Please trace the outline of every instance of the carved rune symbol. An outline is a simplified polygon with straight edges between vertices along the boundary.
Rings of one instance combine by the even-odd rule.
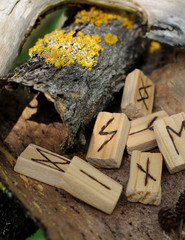
[[[114,119],[114,117],[112,118],[104,125],[102,127],[99,133],[101,135],[111,135],[111,137],[103,143],[97,151],[98,153],[101,149],[102,150],[103,147],[110,141],[111,141],[111,140],[115,135],[117,132],[117,130],[112,131],[108,132],[104,132],[104,131],[107,127]]]
[[[153,118],[149,123],[146,128],[140,130],[129,134],[130,135],[134,135],[134,134],[142,132],[148,130],[153,131],[153,126],[152,125],[156,120],[158,117],[157,116]]]
[[[149,98],[149,97],[148,93],[146,89],[152,86],[150,85],[144,86],[144,83],[142,78],[141,77],[142,87],[139,88],[139,94],[141,98],[136,101],[138,102],[143,101],[144,104],[146,109],[148,110],[148,107],[145,101],[145,100]],[[144,98],[144,95],[142,95],[142,91],[143,89],[146,96]]]
[[[169,126],[166,126],[166,129],[170,137],[176,151],[179,156],[179,152],[177,148],[173,138],[170,132],[170,131],[174,133],[176,136],[181,137],[183,129],[185,129],[185,120],[183,121],[182,122],[181,127],[179,132],[177,132]]]
[[[42,150],[38,148],[35,149],[46,159],[36,159],[32,158],[31,160],[32,160],[39,163],[47,166],[54,169],[59,171],[64,172],[64,171],[60,166],[60,165],[69,164],[70,162],[70,161],[62,157],[58,157],[60,156],[53,154],[55,153],[50,153],[44,150]],[[58,162],[50,160],[45,154],[47,154],[55,157],[63,161],[64,162]],[[52,165],[48,165],[49,162]]]
[[[110,190],[112,189],[108,186],[104,184],[98,180],[94,177],[92,176],[88,173],[81,169],[80,170],[81,172],[90,178],[98,183],[104,187],[109,190]]]
[[[153,179],[151,180],[156,181],[156,179],[152,176],[149,174],[149,158],[147,158],[146,171],[143,169],[141,165],[137,163],[137,167],[143,172],[146,174],[145,179],[145,186],[146,186],[148,182],[148,178]]]

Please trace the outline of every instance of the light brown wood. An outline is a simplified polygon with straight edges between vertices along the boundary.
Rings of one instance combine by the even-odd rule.
[[[90,143],[86,158],[90,163],[94,165],[99,167],[110,168],[119,168],[122,160],[122,158],[126,143],[130,127],[130,122],[125,114],[121,113],[116,113],[100,112],[97,117]]]
[[[116,205],[122,191],[122,185],[118,183],[95,168],[89,164],[78,157],[74,157],[71,162],[63,178],[67,185],[65,190],[70,193],[74,196],[82,200],[100,210],[109,214],[111,214]]]
[[[162,155],[161,153],[150,153],[137,151],[133,151],[131,159],[130,170],[130,174],[128,183],[126,191],[126,194],[128,201],[135,202],[140,202],[144,204],[148,204],[159,205],[161,201],[161,184],[162,164],[163,160]]]
[[[157,144],[154,132],[153,131],[153,123],[157,120],[167,116],[169,115],[164,111],[160,111],[155,113],[154,113],[131,121],[131,126],[127,142],[127,151],[130,155],[131,154],[133,150],[146,151],[150,150],[158,146],[157,145]]]
[[[170,173],[175,173],[185,169],[185,117],[185,113],[183,112],[181,113],[175,114],[169,117],[166,117],[160,120],[159,120],[154,123],[154,131],[158,145],[159,148],[164,157],[165,161],[166,164]]]
[[[122,112],[126,114],[128,118],[132,119],[144,116],[149,114],[152,113],[153,104],[154,96],[154,86],[153,82],[138,69],[135,69],[134,71],[129,74],[128,75],[125,82],[125,86],[123,91],[123,95],[121,104],[121,108]]]
[[[49,151],[36,145],[30,144],[23,152],[18,158],[14,170],[17,172],[45,183],[63,189],[75,197],[106,213],[111,214],[116,205],[122,191],[122,186],[118,183],[95,168],[83,160],[75,156],[72,160],[70,160],[64,157]]]

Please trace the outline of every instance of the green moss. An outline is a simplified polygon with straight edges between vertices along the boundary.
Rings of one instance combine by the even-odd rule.
[[[35,234],[25,240],[45,240],[44,236],[43,235],[41,230],[39,229]]]

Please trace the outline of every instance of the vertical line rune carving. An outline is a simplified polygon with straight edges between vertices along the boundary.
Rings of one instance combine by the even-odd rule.
[[[94,177],[87,173],[83,170],[80,169],[80,171],[95,181],[104,187],[109,190],[111,190],[111,188],[106,185],[98,180]]]

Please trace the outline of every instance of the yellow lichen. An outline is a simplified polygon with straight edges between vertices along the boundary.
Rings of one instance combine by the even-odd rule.
[[[107,44],[108,42],[109,46],[113,45],[114,44],[118,41],[118,37],[116,35],[112,35],[110,32],[106,34],[104,38]]]
[[[156,51],[159,50],[160,50],[161,46],[160,43],[153,41],[150,43],[149,53],[151,54]]]
[[[123,26],[128,29],[132,29],[135,22],[135,17],[133,14],[129,15],[124,12],[120,14],[112,13],[107,12],[109,11],[102,11],[104,10],[97,9],[94,7],[93,6],[90,10],[90,11],[83,10],[77,13],[75,23],[80,23],[89,22],[95,24],[96,26],[100,26],[104,23],[108,24],[111,20],[116,19],[120,21],[121,21]]]
[[[90,71],[95,63],[97,62],[95,59],[96,56],[99,56],[99,51],[105,50],[97,43],[101,43],[101,39],[98,35],[93,36],[87,35],[81,32],[76,33],[75,31],[71,31],[67,33],[63,30],[56,30],[51,33],[46,35],[45,35],[43,39],[39,39],[33,48],[32,47],[29,51],[30,56],[38,55],[43,58],[47,64],[51,64],[57,67],[62,66],[64,67],[72,63],[76,62]]]

